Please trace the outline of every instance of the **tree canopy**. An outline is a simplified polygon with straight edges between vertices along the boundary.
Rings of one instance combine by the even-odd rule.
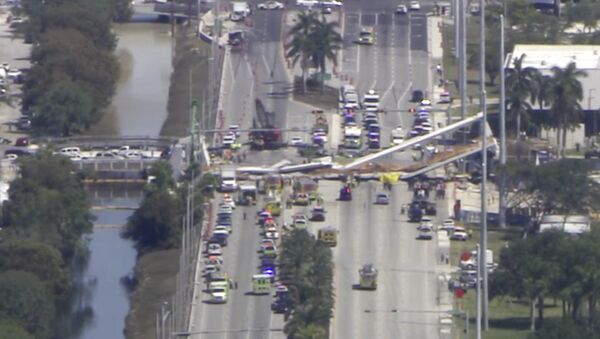
[[[8,271],[0,273],[0,308],[0,318],[7,318],[13,320],[18,323],[37,338],[48,338],[51,336],[54,316],[54,306],[52,297],[48,292],[45,285],[32,273],[20,271]]]
[[[80,244],[82,235],[91,231],[92,227],[93,216],[90,212],[90,203],[81,181],[71,161],[64,157],[54,156],[49,152],[39,152],[34,156],[21,159],[21,177],[12,182],[9,189],[9,200],[3,204],[3,223],[6,231],[11,236],[34,239],[54,246],[60,250],[63,257],[70,258]]]
[[[116,17],[126,18],[128,14],[122,12],[131,6],[126,0],[112,0],[90,1],[86,0],[66,1],[57,0],[41,2],[33,0],[24,0],[20,9],[28,18],[23,28],[28,40],[34,43],[31,56],[33,67],[25,82],[23,108],[33,114],[32,121],[34,132],[38,134],[56,136],[67,136],[85,131],[95,122],[99,120],[105,107],[109,104],[114,93],[119,73],[119,64],[113,52],[117,41],[111,27],[111,20]]]
[[[328,328],[334,304],[333,283],[333,270],[332,253],[329,247],[317,240],[304,229],[296,229],[282,238],[282,250],[280,260],[280,275],[283,282],[290,288],[293,305],[291,317],[286,324],[285,331],[291,338],[323,338],[318,335]]]

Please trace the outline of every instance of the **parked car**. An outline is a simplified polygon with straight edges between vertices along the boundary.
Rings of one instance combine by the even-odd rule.
[[[598,148],[585,152],[585,154],[584,155],[586,159],[590,159],[596,157],[596,158],[600,158],[600,148]]]
[[[450,240],[464,241],[468,240],[469,237],[467,233],[465,232],[458,231],[454,231],[450,237]]]

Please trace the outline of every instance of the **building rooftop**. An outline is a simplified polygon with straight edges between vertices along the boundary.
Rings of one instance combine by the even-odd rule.
[[[532,67],[540,70],[549,69],[556,66],[564,69],[570,62],[575,62],[578,69],[589,70],[600,69],[600,45],[525,45],[519,44],[514,47],[513,53],[507,57],[507,68],[514,68],[513,61],[519,58],[524,54],[526,55],[523,61],[523,68],[528,67]]]

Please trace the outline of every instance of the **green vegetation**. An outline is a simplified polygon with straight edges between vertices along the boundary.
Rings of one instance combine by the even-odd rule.
[[[34,275],[28,272],[20,271],[5,271],[0,274],[0,297],[3,303],[0,303],[0,317],[7,318],[16,321],[26,330],[37,338],[50,338],[54,316],[54,301],[51,295],[42,281]]]
[[[54,156],[48,152],[39,152],[34,156],[19,159],[21,167],[21,176],[12,182],[9,191],[9,200],[2,205],[2,242],[0,242],[0,299],[0,338],[52,338],[54,328],[55,306],[65,301],[71,290],[71,275],[70,268],[74,257],[85,247],[81,236],[91,231],[93,217],[89,211],[90,206],[81,179],[78,175],[72,162],[67,158]]]
[[[171,165],[163,160],[155,163],[149,173],[149,177],[153,179],[145,188],[145,196],[139,207],[129,219],[122,235],[133,240],[141,254],[156,250],[162,250],[176,248],[180,245],[181,237],[182,218],[186,212],[184,208],[190,172],[189,171],[178,185],[173,181]],[[212,197],[204,188],[214,183],[213,175],[204,175],[197,186],[195,200],[195,220],[202,220],[202,202]]]
[[[332,62],[334,66],[337,65],[337,53],[342,47],[343,40],[338,30],[339,26],[337,22],[326,22],[324,15],[320,20],[316,12],[307,12],[301,11],[297,17],[297,23],[289,30],[288,35],[291,39],[285,46],[286,52],[286,57],[291,59],[295,66],[299,61],[302,71],[303,94],[307,92],[306,72],[310,66],[320,69],[320,76],[321,90],[324,91],[324,82],[326,71],[326,61],[328,60]]]
[[[291,338],[304,339],[312,338],[317,339],[326,338],[334,304],[333,283],[333,266],[331,249],[311,235],[305,229],[295,229],[290,233],[285,235],[282,239],[282,250],[280,259],[281,273],[282,280],[289,288],[293,303],[291,316],[286,323],[284,331]]]
[[[181,224],[182,208],[184,205],[182,198],[175,190],[175,185],[172,179],[172,170],[169,163],[163,161],[158,161],[151,169],[149,174],[154,179],[145,188],[146,194],[140,206],[131,216],[123,232],[124,237],[132,239],[136,244],[137,249],[141,252],[146,252],[155,249],[166,249],[178,247],[180,239]]]
[[[582,161],[575,159],[561,159],[561,160],[534,167],[524,163],[509,163],[506,169],[508,191],[514,192],[508,201],[509,205],[526,205],[542,214],[563,214],[570,215],[578,213],[588,214],[598,208],[597,202],[600,198],[600,185],[589,177],[591,169]]]
[[[92,124],[100,120],[114,93],[119,73],[119,64],[113,53],[116,45],[116,38],[111,29],[112,20],[127,20],[131,14],[130,2],[126,0],[108,0],[102,1],[80,0],[66,2],[54,0],[42,2],[35,0],[24,0],[21,7],[14,10],[17,14],[26,16],[27,22],[19,29],[24,33],[26,41],[34,44],[31,55],[32,69],[24,84],[23,110],[31,112],[33,129],[36,134],[55,136],[67,136],[87,131]]]
[[[598,333],[596,307],[600,281],[595,277],[600,269],[600,254],[594,245],[600,238],[600,231],[592,227],[592,232],[578,237],[572,237],[560,232],[527,233],[527,237],[523,239],[523,229],[514,228],[502,229],[491,228],[488,233],[488,246],[499,259],[498,269],[490,276],[490,331],[486,333],[486,338],[545,338],[552,333],[577,333],[567,338],[596,338],[589,333]],[[522,163],[510,163],[506,169],[508,191],[512,192],[508,204],[525,205],[537,212],[536,216],[547,214],[558,214],[571,215],[579,213],[588,214],[597,209],[597,202],[600,197],[600,186],[588,177],[590,169],[584,162],[570,159],[563,159],[543,165],[532,167]],[[459,259],[461,252],[474,250],[479,237],[479,229],[474,229],[473,238],[463,244],[453,243],[451,256]],[[457,301],[458,305],[463,305],[474,316],[475,293],[469,292],[462,301]],[[529,334],[534,329],[542,328],[539,333]]]

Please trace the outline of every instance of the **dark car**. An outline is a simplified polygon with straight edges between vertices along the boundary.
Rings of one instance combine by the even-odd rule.
[[[424,94],[422,90],[415,90],[412,92],[411,101],[412,102],[421,102],[424,98]]]
[[[15,145],[17,146],[21,146],[21,147],[25,146],[29,146],[30,144],[30,139],[27,137],[20,137],[15,141]]]
[[[350,201],[352,200],[352,196],[351,189],[349,186],[345,186],[340,190],[339,199],[341,201]]]
[[[271,310],[275,313],[281,314],[283,313],[287,313],[291,307],[291,300],[288,296],[283,298],[277,298],[271,305]]]
[[[311,217],[310,220],[312,221],[321,222],[325,221],[325,210],[321,207],[315,207],[312,211]]]
[[[600,149],[595,149],[585,152],[585,159],[590,159],[594,157],[599,158],[600,158]]]

